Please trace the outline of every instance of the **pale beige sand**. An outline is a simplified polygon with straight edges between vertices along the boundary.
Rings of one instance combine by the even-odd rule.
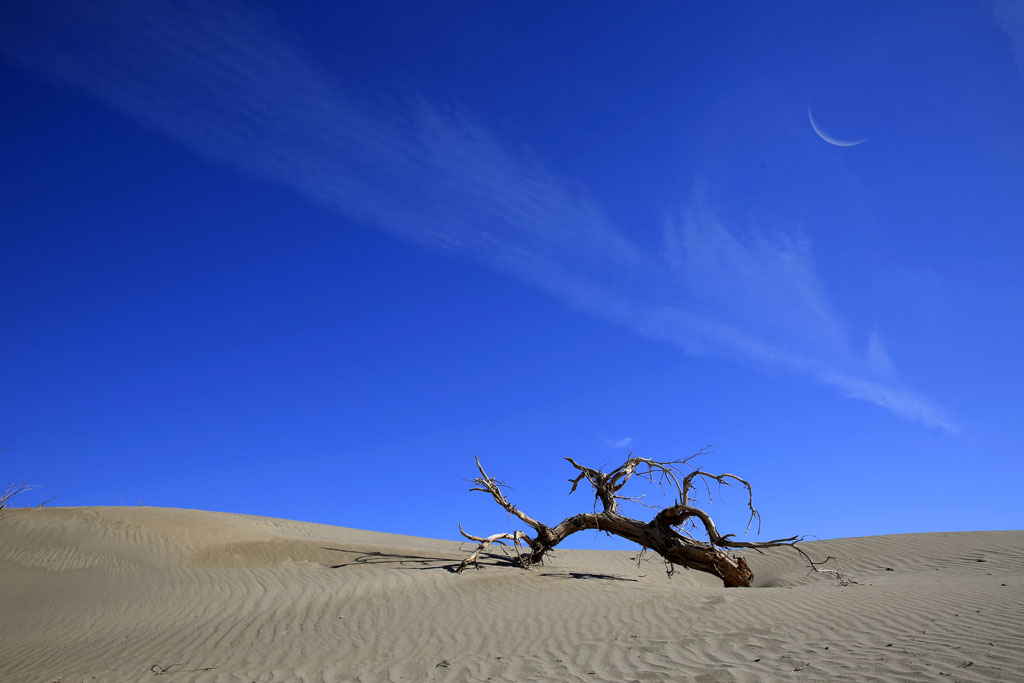
[[[449,568],[463,556],[457,543],[239,515],[170,509],[124,507],[9,510],[0,522],[0,682],[257,681],[654,681],[869,680],[1024,681],[1024,531],[871,536],[805,544],[812,555],[836,554],[857,585],[842,587],[808,572],[794,551],[783,548],[750,559],[759,588],[724,589],[710,576],[680,570],[670,581],[656,557],[638,566],[630,552],[562,551],[539,571],[497,565],[456,576]]]

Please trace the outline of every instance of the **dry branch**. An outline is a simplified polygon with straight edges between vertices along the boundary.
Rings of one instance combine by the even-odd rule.
[[[0,495],[0,514],[7,507],[10,500],[17,495],[33,489],[28,483],[15,484],[11,483]]]
[[[521,544],[527,537],[522,531],[516,531],[512,533],[500,533],[494,534],[485,538],[472,535],[465,532],[460,523],[459,527],[460,533],[469,540],[477,542],[479,545],[473,552],[462,561],[455,571],[460,574],[470,563],[479,569],[479,564],[478,559],[481,553],[487,549],[492,543],[496,543],[504,547],[508,547],[504,540],[511,540],[517,557],[517,561],[522,562],[521,555],[519,551]]]
[[[710,447],[706,447],[686,459],[659,461],[630,455],[624,463],[608,473],[581,465],[571,458],[565,458],[579,473],[570,480],[572,494],[584,479],[593,487],[596,502],[602,510],[570,516],[551,528],[511,504],[502,490],[506,486],[487,474],[477,456],[476,463],[480,475],[472,480],[474,485],[470,490],[488,493],[497,504],[531,528],[532,536],[520,530],[483,537],[470,535],[460,527],[461,535],[480,544],[455,570],[461,572],[470,564],[479,567],[478,560],[482,552],[493,543],[511,541],[519,564],[527,568],[543,561],[545,555],[568,536],[581,530],[594,529],[625,538],[659,554],[670,568],[675,565],[707,572],[719,577],[727,587],[751,586],[753,575],[744,558],[727,553],[731,549],[756,549],[796,544],[800,540],[797,536],[760,542],[733,541],[734,534],[721,535],[709,514],[691,504],[693,491],[699,481],[704,483],[710,496],[710,481],[727,486],[737,482],[747,490],[750,515],[746,529],[760,516],[753,503],[752,487],[748,481],[734,474],[712,474],[690,464],[695,459],[707,453]],[[621,495],[621,491],[633,476],[675,492],[675,504],[660,510],[648,523],[627,517],[619,513],[619,501],[638,502],[640,498]],[[703,529],[706,541],[699,540],[689,533],[687,526]]]

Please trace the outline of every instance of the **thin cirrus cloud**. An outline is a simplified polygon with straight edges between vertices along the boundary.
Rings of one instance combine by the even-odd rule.
[[[680,220],[668,224],[662,250],[642,249],[611,224],[599,204],[542,167],[511,153],[489,129],[465,111],[444,110],[420,98],[386,110],[347,94],[260,19],[210,3],[193,6],[179,4],[99,2],[16,3],[0,23],[0,52],[12,61],[78,87],[141,124],[154,128],[204,157],[268,182],[279,183],[349,218],[380,227],[404,239],[478,260],[543,290],[570,305],[691,352],[735,356],[789,367],[855,398],[883,406],[898,415],[950,431],[955,428],[931,402],[899,386],[880,337],[872,333],[867,352],[858,354],[816,277],[808,241],[791,237],[740,236],[718,221],[698,183]]]
[[[900,385],[881,337],[876,330],[869,335],[866,351],[860,353],[826,295],[826,290],[816,273],[809,242],[799,236],[754,234],[743,238],[726,228],[706,205],[699,185],[681,223],[666,227],[667,263],[688,294],[682,298],[689,311],[666,305],[662,310],[663,327],[670,331],[667,338],[696,352],[732,351],[735,355],[785,367],[806,374],[826,385],[839,389],[846,396],[879,405],[898,415],[952,433],[958,429],[932,401]]]
[[[1020,72],[1024,76],[1024,5],[1016,0],[992,0],[990,5],[993,18],[1004,32],[1009,40],[1011,49]]]

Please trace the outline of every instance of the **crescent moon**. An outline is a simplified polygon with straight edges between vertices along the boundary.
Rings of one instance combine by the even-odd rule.
[[[842,140],[829,135],[820,128],[816,122],[811,111],[811,107],[808,105],[808,117],[812,128],[819,137],[826,142],[833,145],[843,147],[849,147],[861,144],[867,140],[867,137],[859,140],[852,141]]]

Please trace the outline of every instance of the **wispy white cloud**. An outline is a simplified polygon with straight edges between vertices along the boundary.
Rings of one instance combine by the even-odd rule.
[[[691,194],[683,221],[667,226],[665,259],[671,273],[668,279],[685,284],[685,291],[653,316],[656,335],[696,352],[719,353],[725,352],[802,372],[822,383],[839,389],[845,396],[874,403],[902,417],[950,432],[958,430],[937,404],[902,386],[878,330],[869,333],[866,351],[861,353],[827,295],[827,290],[817,274],[809,241],[800,234],[755,232],[743,236],[726,228],[707,204],[700,184]],[[675,307],[685,305],[686,312]]]
[[[612,448],[618,449],[622,449],[629,448],[632,444],[632,438],[628,436],[620,439],[606,439],[605,441],[608,446]]]
[[[643,249],[610,222],[599,203],[538,164],[509,150],[496,135],[467,112],[447,110],[421,99],[392,102],[388,108],[353,97],[302,56],[261,18],[213,3],[97,2],[15,3],[0,22],[0,55],[75,85],[137,121],[158,130],[202,156],[268,182],[279,183],[354,220],[378,226],[408,240],[484,262],[545,291],[571,305],[695,353],[721,353],[788,367],[855,397],[932,426],[951,428],[938,407],[899,386],[879,335],[872,333],[865,353],[859,353],[817,274],[809,241],[791,231],[742,233],[723,224],[696,185],[680,218],[667,224],[663,250]]]
[[[869,334],[866,358],[868,366],[877,377],[890,378],[896,375],[895,369],[880,335],[876,329]]]
[[[1019,70],[1024,76],[1024,4],[1016,0],[991,0],[990,4],[993,16],[1000,27],[1007,35]]]
[[[897,384],[888,384],[859,376],[844,374],[829,368],[820,368],[816,376],[820,381],[838,388],[848,397],[866,401],[887,409],[901,417],[921,422],[927,426],[940,429],[949,433],[954,433],[958,431],[957,425],[949,420],[942,409],[932,401],[909,390],[902,388]]]
[[[761,349],[767,341],[773,349],[770,354],[804,354],[811,349],[828,348],[832,354],[849,355],[846,330],[830,304],[815,269],[809,242],[799,234],[779,233],[772,235],[755,232],[742,237],[724,226],[706,203],[703,192],[699,187],[691,195],[685,218],[680,228],[686,257],[676,268],[686,284],[692,309],[742,330],[744,335],[735,339],[737,344],[750,346],[750,336],[760,340],[754,346]]]

